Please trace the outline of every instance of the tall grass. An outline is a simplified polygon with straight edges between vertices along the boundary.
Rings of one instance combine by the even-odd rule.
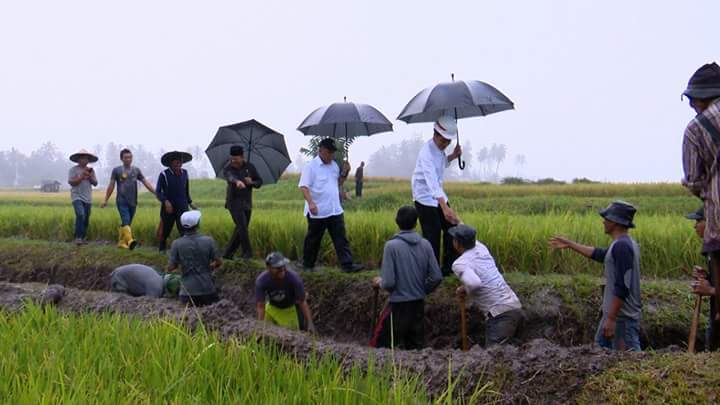
[[[366,373],[356,367],[344,371],[337,361],[328,357],[310,356],[308,363],[302,363],[270,346],[250,341],[220,340],[215,334],[202,332],[191,333],[176,324],[161,320],[141,321],[114,315],[70,315],[31,306],[19,314],[0,313],[0,397],[4,403],[25,404],[102,403],[106,404],[211,403],[264,404],[393,404],[429,402],[423,388],[416,378],[393,376],[392,370],[379,370],[370,365]]]

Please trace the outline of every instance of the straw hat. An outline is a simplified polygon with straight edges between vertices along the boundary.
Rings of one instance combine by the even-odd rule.
[[[193,156],[189,153],[180,151],[171,151],[164,154],[161,158],[161,162],[164,166],[169,167],[172,161],[177,159],[181,160],[183,164],[191,161]]]
[[[87,157],[89,162],[93,163],[98,161],[98,157],[93,154],[89,152],[86,149],[82,149],[76,153],[72,154],[69,159],[77,164],[78,160],[82,157]]]

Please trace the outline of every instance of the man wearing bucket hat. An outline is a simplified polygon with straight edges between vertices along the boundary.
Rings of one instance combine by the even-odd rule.
[[[310,309],[306,299],[306,294],[301,277],[295,272],[287,267],[290,261],[278,252],[272,252],[265,258],[266,270],[257,277],[255,287],[257,320],[266,321],[289,329],[306,330],[312,333],[316,333]]]
[[[69,169],[68,182],[71,187],[71,199],[76,218],[74,235],[76,245],[87,244],[86,239],[92,204],[92,187],[98,184],[97,178],[93,168],[87,164],[97,162],[98,158],[94,155],[83,148],[82,150],[70,156],[70,160],[78,164]]]
[[[704,254],[707,261],[707,271],[698,266],[694,267],[693,274],[694,281],[690,284],[693,293],[701,297],[706,296],[710,296],[710,304],[708,320],[708,326],[706,330],[706,347],[708,351],[714,351],[719,348],[714,344],[715,339],[714,336],[718,332],[714,322],[716,309],[715,302],[714,274],[710,270],[712,269],[710,256]],[[696,233],[701,240],[704,238],[705,224],[704,207],[700,207],[697,211],[687,215],[686,218],[695,221],[694,227]]]
[[[158,177],[157,184],[155,188],[157,198],[161,201],[160,222],[161,233],[159,237],[159,251],[163,253],[166,249],[166,242],[175,224],[179,233],[182,236],[184,229],[180,222],[181,215],[190,208],[195,209],[190,196],[188,172],[182,168],[182,165],[192,160],[192,156],[188,152],[172,151],[164,154],[161,159],[162,164],[167,167]]]
[[[642,307],[640,291],[640,246],[628,235],[628,230],[635,227],[633,221],[636,211],[635,207],[625,201],[615,201],[599,213],[603,220],[605,233],[611,237],[612,242],[607,249],[586,246],[559,236],[552,237],[549,242],[550,246],[555,249],[570,249],[584,256],[604,264],[606,285],[604,289],[602,307],[602,317],[595,338],[597,344],[607,349],[641,351],[639,336]]]
[[[452,246],[452,238],[447,232],[450,227],[459,223],[460,220],[449,204],[447,195],[443,189],[443,177],[445,169],[455,159],[461,155],[461,147],[457,143],[451,155],[446,155],[445,151],[452,141],[457,139],[457,121],[452,117],[446,115],[438,118],[434,125],[434,131],[433,138],[423,145],[418,155],[411,182],[413,198],[418,214],[423,236],[431,243],[436,258],[441,266],[443,275],[449,275],[451,266],[456,256]],[[442,234],[443,256],[442,263],[440,259],[441,234]]]
[[[226,199],[225,207],[230,213],[235,226],[231,239],[222,256],[226,259],[232,259],[238,247],[242,247],[242,259],[250,259],[252,255],[252,249],[249,237],[249,227],[252,211],[252,189],[261,187],[263,182],[255,166],[244,158],[244,148],[239,145],[233,145],[230,149],[230,162],[222,171],[227,182]]]
[[[132,235],[131,225],[136,211],[138,190],[137,183],[141,182],[153,195],[156,191],[138,167],[132,165],[133,155],[129,149],[126,148],[121,150],[120,155],[122,165],[115,167],[111,173],[111,179],[108,184],[104,201],[100,207],[105,208],[117,184],[116,206],[120,216],[121,222],[119,233],[118,247],[132,250],[138,245]]]
[[[340,202],[340,193],[349,169],[349,164],[344,176],[340,174],[340,169],[334,159],[334,154],[337,149],[333,138],[325,138],[319,144],[318,156],[306,164],[302,172],[298,186],[303,194],[305,200],[304,215],[307,219],[308,227],[303,246],[303,259],[296,263],[297,267],[309,271],[314,269],[323,236],[327,228],[331,237],[335,250],[338,262],[344,272],[356,272],[364,269],[363,265],[353,263],[353,259],[346,233],[344,218],[344,212]]]
[[[720,208],[720,138],[720,66],[713,62],[702,66],[693,74],[683,95],[688,97],[690,106],[697,114],[686,127],[683,139],[683,164],[684,172],[683,185],[703,201],[706,221],[703,243],[703,252],[710,255],[716,294],[720,294]],[[720,329],[720,314],[716,309],[715,327]],[[720,346],[720,333],[714,337],[714,346]],[[720,303],[720,295],[716,295],[715,304]]]
[[[500,273],[488,248],[477,240],[477,233],[475,229],[467,225],[461,224],[450,228],[449,232],[453,239],[453,246],[459,255],[452,266],[452,271],[458,276],[462,285],[456,289],[456,293],[459,297],[470,296],[473,305],[478,308],[485,317],[485,347],[499,344],[510,343],[518,333],[524,318],[521,302]]]
[[[172,272],[179,267],[181,271],[181,286],[179,295],[181,302],[199,306],[209,305],[219,300],[211,273],[222,265],[222,261],[220,253],[215,242],[211,237],[199,234],[199,228],[201,216],[200,211],[192,210],[183,213],[180,219],[183,230],[183,235],[172,243],[170,250],[168,262],[168,273]]]
[[[130,264],[118,267],[111,272],[111,291],[125,293],[135,297],[144,296],[159,298],[164,296],[169,297],[177,297],[180,285],[180,276],[176,274],[163,273],[157,271],[153,268],[142,264]]]

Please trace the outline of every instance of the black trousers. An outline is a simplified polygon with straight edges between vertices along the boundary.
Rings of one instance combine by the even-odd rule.
[[[308,228],[304,242],[303,255],[303,265],[306,267],[314,267],[325,230],[328,230],[334,246],[338,262],[343,267],[348,267],[352,265],[353,260],[346,234],[344,219],[344,214],[338,215],[320,219],[307,216]]]
[[[363,182],[361,181],[356,181],[355,184],[355,193],[356,197],[360,197],[362,196]]]
[[[389,303],[380,316],[370,346],[378,348],[388,348],[392,346],[404,349],[411,350],[424,348],[424,300],[413,301],[396,303]]]
[[[711,310],[711,317],[717,314],[720,310],[719,306],[720,302],[717,298],[717,294],[720,289],[720,251],[713,251],[709,253],[710,257],[710,265],[708,271],[713,285],[716,289],[716,296],[710,298]],[[714,320],[708,325],[709,329],[706,345],[709,351],[717,351],[720,347],[720,321]]]
[[[161,210],[160,215],[162,223],[162,234],[160,238],[159,245],[159,251],[165,251],[167,246],[167,240],[172,230],[173,226],[177,226],[176,227],[180,236],[184,235],[184,231],[180,221],[182,214],[187,211],[187,208],[179,210],[175,209],[173,213],[169,215],[165,210],[161,205]]]
[[[243,256],[248,256],[252,254],[252,250],[249,235],[249,226],[251,218],[251,212],[253,211],[242,204],[235,202],[231,202],[228,208],[234,223],[235,227],[229,243],[225,250],[224,257],[229,258],[233,257],[238,248],[242,247]]]
[[[452,238],[448,231],[453,225],[446,220],[440,207],[433,207],[420,204],[416,200],[415,205],[418,215],[423,237],[429,241],[433,249],[436,258],[444,276],[451,274],[451,267],[457,256],[452,244]],[[440,248],[441,234],[442,236],[442,262],[440,259]]]

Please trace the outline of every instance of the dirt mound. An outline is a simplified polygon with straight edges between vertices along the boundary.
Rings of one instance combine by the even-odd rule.
[[[589,376],[599,373],[620,359],[630,356],[643,357],[643,354],[614,354],[589,346],[565,348],[541,339],[533,340],[519,347],[503,346],[485,350],[477,346],[467,352],[452,350],[392,351],[384,349],[377,350],[353,344],[338,343],[330,339],[317,338],[260,323],[247,316],[241,308],[230,300],[224,299],[214,305],[202,308],[186,308],[177,301],[165,299],[135,298],[120,294],[66,288],[64,295],[56,306],[63,311],[125,314],[145,319],[164,317],[182,321],[192,328],[202,327],[218,331],[225,337],[262,339],[303,360],[315,354],[333,356],[346,366],[355,365],[365,367],[371,357],[379,367],[393,366],[410,375],[419,375],[433,395],[441,394],[448,386],[448,371],[457,382],[456,394],[462,393],[466,399],[477,389],[485,387],[480,398],[487,400],[498,400],[510,402],[557,403],[571,400]],[[0,283],[0,307],[7,310],[19,310],[27,300],[41,301],[46,284],[18,284]]]

